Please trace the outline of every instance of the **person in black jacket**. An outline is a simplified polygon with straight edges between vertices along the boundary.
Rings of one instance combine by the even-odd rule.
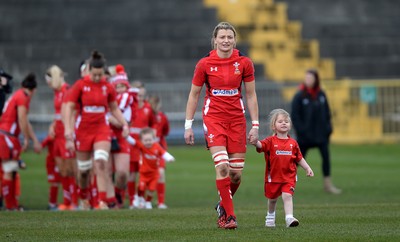
[[[0,67],[0,117],[2,114],[3,109],[6,99],[6,94],[10,94],[12,91],[12,86],[11,84],[12,76],[7,73],[2,69]]]
[[[332,184],[331,177],[331,170],[329,148],[329,140],[332,132],[331,115],[327,98],[325,92],[320,87],[320,82],[318,72],[315,70],[309,69],[306,73],[304,82],[300,86],[300,90],[295,95],[292,101],[292,120],[297,136],[297,140],[301,151],[304,157],[306,157],[307,151],[311,148],[318,148],[322,157],[322,168],[324,179],[324,188],[326,192],[334,194],[340,194],[341,190],[337,188]]]

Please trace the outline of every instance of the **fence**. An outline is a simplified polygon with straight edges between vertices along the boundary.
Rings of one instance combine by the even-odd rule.
[[[393,142],[400,141],[400,80],[388,81],[356,81],[338,81],[324,82],[323,86],[327,93],[332,112],[332,119],[334,130],[332,141],[336,143],[364,143]],[[162,109],[167,115],[170,122],[171,130],[168,140],[170,144],[183,144],[183,130],[185,115],[186,103],[191,84],[189,79],[188,82],[146,84],[148,95],[159,95],[162,101]],[[290,111],[290,102],[298,86],[278,84],[271,82],[259,82],[256,89],[258,97],[261,128],[259,136],[264,137],[269,134],[267,116],[270,111],[275,108],[283,108]],[[48,126],[52,119],[52,92],[48,89],[40,89],[32,101],[30,118],[39,137],[43,138],[47,133]],[[204,87],[195,116],[194,128],[196,143],[200,144],[204,143],[201,119],[201,110],[204,93]],[[250,121],[247,113],[247,120]]]

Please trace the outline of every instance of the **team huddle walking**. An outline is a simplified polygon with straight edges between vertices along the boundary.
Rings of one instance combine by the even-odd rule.
[[[70,87],[64,80],[64,72],[57,66],[50,67],[45,74],[46,83],[54,92],[54,119],[49,128],[48,136],[40,144],[27,118],[30,100],[36,89],[37,85],[35,76],[31,74],[25,78],[20,89],[6,103],[0,122],[0,158],[2,162],[2,192],[7,210],[18,210],[18,164],[21,152],[28,146],[28,138],[33,140],[35,151],[39,152],[43,147],[47,146],[46,167],[49,185],[49,210],[79,210],[122,208],[127,194],[130,208],[152,208],[151,202],[155,191],[158,190],[158,208],[168,208],[165,204],[165,162],[171,162],[176,159],[166,151],[165,137],[169,131],[168,118],[160,111],[160,101],[157,96],[154,110],[146,99],[144,85],[132,88],[122,65],[117,65],[113,75],[107,76],[108,70],[105,60],[101,53],[94,51],[89,59],[83,62],[80,69],[81,78]],[[58,205],[57,201],[59,183],[62,187],[63,202]],[[24,137],[23,146],[19,144],[18,136],[21,131]],[[137,183],[137,179],[143,180],[145,175],[150,182]],[[143,106],[146,106],[146,115],[142,115]],[[157,120],[156,116],[163,116],[162,122]],[[151,165],[152,174],[146,174],[149,170]],[[157,143],[163,140],[163,147]]]

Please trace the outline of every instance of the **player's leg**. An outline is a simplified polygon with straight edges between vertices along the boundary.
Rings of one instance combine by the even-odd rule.
[[[91,156],[91,152],[81,151],[77,151],[76,154],[77,160],[78,174],[78,178],[77,180],[79,188],[79,196],[81,200],[80,209],[84,210],[88,210],[90,209],[90,205],[88,200],[89,198],[89,192],[91,177],[91,173],[93,166],[93,162]]]
[[[2,194],[5,201],[5,208],[8,210],[15,210],[17,209],[17,205],[15,189],[15,184],[14,180],[15,178],[13,174],[18,171],[18,161],[16,160],[2,160],[2,163],[1,163],[3,171],[2,186]]]
[[[113,157],[115,168],[115,194],[120,207],[124,206],[123,205],[123,203],[125,195],[125,191],[127,187],[128,178],[129,174],[130,163],[129,161],[130,157],[129,153],[116,153],[112,155],[114,156]]]
[[[137,189],[138,189],[137,182],[139,179],[139,161],[130,161],[129,173],[127,186],[128,190],[128,194],[129,198],[130,209],[132,209],[138,207],[138,202],[139,202],[138,198]]]
[[[166,182],[165,175],[165,160],[161,160],[159,170],[159,178],[157,186],[158,207],[158,208],[162,209],[166,209],[167,207],[165,203],[165,180]]]
[[[158,182],[159,178],[159,174],[157,174],[152,177],[149,177],[149,179],[146,194],[145,201],[145,209],[152,209],[152,201],[153,197],[154,197]]]
[[[299,221],[293,216],[293,197],[295,186],[295,184],[287,183],[283,184],[282,184],[281,188],[282,194],[282,198],[284,207],[285,215],[286,226],[289,227],[295,227],[299,225]]]
[[[55,159],[60,175],[61,184],[62,184],[63,203],[59,205],[58,209],[61,210],[69,210],[71,203],[70,183],[69,175],[68,172],[67,163],[60,156],[56,156]],[[57,146],[55,142],[55,152]]]
[[[99,205],[100,209],[107,209],[107,189],[110,183],[112,187],[112,181],[110,175],[110,166],[106,164],[109,163],[109,152],[112,144],[108,141],[99,141],[94,143],[93,149],[94,149],[93,155],[95,171],[97,180],[97,184],[99,196]],[[115,198],[115,193],[114,196]]]

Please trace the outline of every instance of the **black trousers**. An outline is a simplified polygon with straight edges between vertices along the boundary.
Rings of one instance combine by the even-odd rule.
[[[329,142],[327,142],[319,144],[311,144],[303,143],[299,142],[299,146],[303,156],[305,158],[309,149],[314,148],[318,148],[322,159],[322,168],[323,176],[326,177],[330,176],[331,170],[330,160],[329,147]]]

